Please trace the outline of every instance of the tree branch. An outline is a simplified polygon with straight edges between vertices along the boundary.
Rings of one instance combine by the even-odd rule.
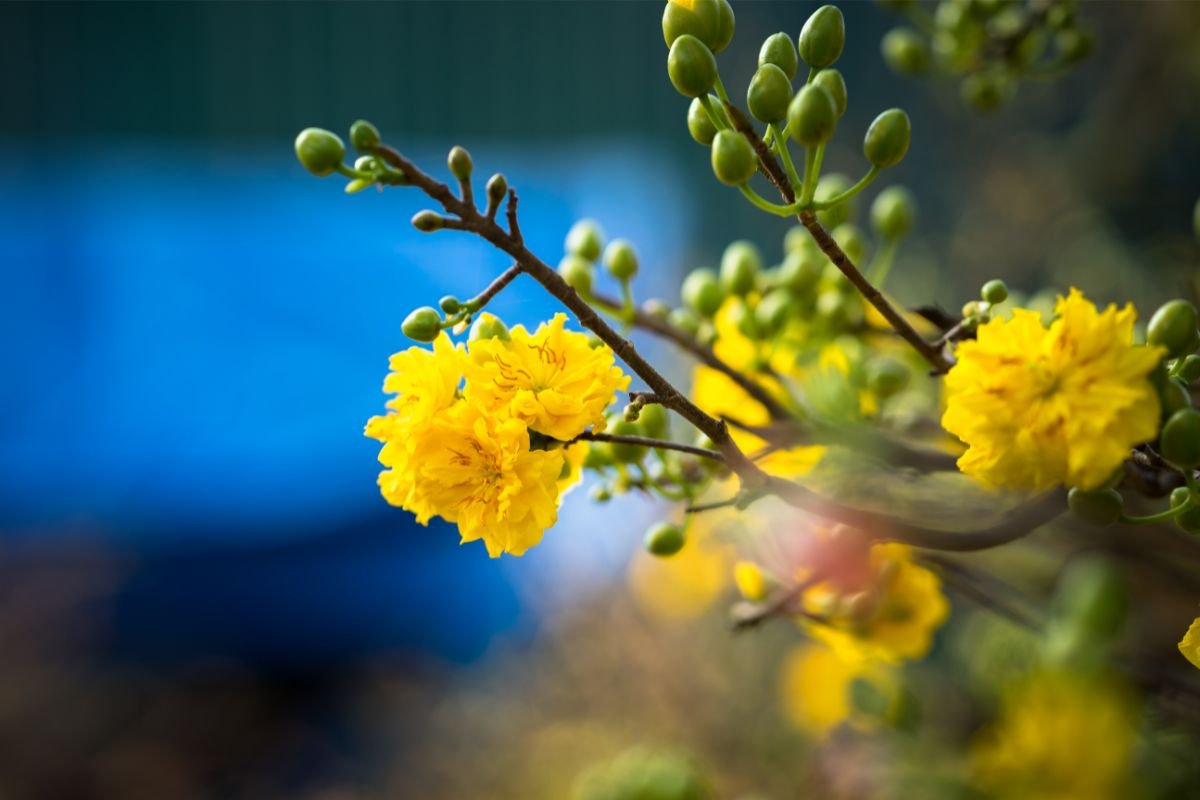
[[[606,442],[644,446],[655,449],[672,450],[700,457],[725,462],[724,456],[719,452],[714,450],[659,439],[634,435],[610,434],[599,432],[586,431],[565,444],[569,445],[579,441],[585,441]]]

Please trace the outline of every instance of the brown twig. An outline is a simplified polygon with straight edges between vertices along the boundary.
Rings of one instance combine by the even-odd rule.
[[[481,292],[468,302],[474,313],[485,307],[487,303],[521,274],[523,270],[519,264],[513,264],[503,273],[495,279]]]
[[[704,458],[720,461],[725,460],[721,453],[714,450],[648,437],[587,431],[581,434],[565,444],[569,445],[578,441],[586,441],[605,442],[645,446],[654,449],[672,450]]]

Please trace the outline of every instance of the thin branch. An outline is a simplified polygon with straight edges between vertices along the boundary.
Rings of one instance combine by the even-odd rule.
[[[523,244],[523,236],[519,226],[517,213],[518,205],[518,197],[515,189],[510,189],[508,195],[508,201],[506,211],[509,229],[509,234],[516,244],[520,245]]]
[[[725,458],[719,451],[653,438],[633,435],[613,434],[598,432],[586,431],[578,436],[566,445],[581,441],[606,442],[645,446],[655,449],[672,450],[696,456],[724,462]]]
[[[524,271],[519,263],[511,266],[495,279],[481,292],[467,302],[474,313],[483,308],[501,291]]]
[[[743,631],[754,627],[774,617],[786,614],[800,614],[815,622],[827,622],[824,618],[791,607],[800,598],[804,591],[820,581],[818,577],[811,577],[805,580],[779,591],[769,603],[763,604],[740,603],[734,606],[732,623],[735,631]]]
[[[662,405],[665,399],[655,394],[648,392],[635,391],[629,393],[629,397],[633,401],[644,405],[648,404],[655,405]]]
[[[692,514],[721,509],[735,506],[741,501],[740,494],[729,498],[722,500],[688,506],[684,509],[685,513]]]

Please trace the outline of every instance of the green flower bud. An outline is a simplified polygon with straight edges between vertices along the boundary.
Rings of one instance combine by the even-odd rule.
[[[355,161],[354,166],[355,171],[373,173],[380,171],[379,163],[374,156],[366,155],[358,157]]]
[[[449,170],[454,177],[460,181],[468,180],[471,176],[473,169],[473,162],[468,151],[460,146],[454,146],[449,152],[447,160]]]
[[[692,271],[685,279],[681,287],[681,297],[685,305],[705,319],[714,316],[724,300],[725,296],[715,272],[707,268],[700,268]]]
[[[1076,10],[1072,4],[1068,3],[1056,3],[1048,8],[1045,18],[1046,23],[1048,27],[1054,30],[1059,30],[1069,27],[1074,24],[1076,16]]]
[[[590,492],[590,498],[593,502],[602,503],[608,503],[613,497],[611,489],[606,486],[598,485],[592,488]],[[593,445],[589,450],[588,457],[593,452],[600,450]]]
[[[350,140],[353,147],[360,152],[370,151],[381,144],[381,137],[379,132],[373,124],[365,120],[358,120],[350,126]]]
[[[1191,397],[1190,392],[1186,385],[1177,377],[1166,377],[1158,387],[1163,420],[1169,418],[1176,412],[1183,409],[1191,408]]]
[[[772,64],[766,64],[759,67],[752,79],[747,90],[747,105],[752,115],[757,119],[766,123],[774,123],[783,120],[786,116],[789,104],[792,98],[792,85],[783,70]]]
[[[431,342],[435,340],[441,331],[441,317],[434,308],[426,306],[418,308],[411,312],[402,323],[402,332],[409,338],[419,342]]]
[[[594,220],[586,219],[575,223],[569,231],[564,244],[565,251],[569,254],[577,255],[589,262],[595,262],[601,255],[604,243],[604,234],[599,225]]]
[[[827,69],[819,72],[814,80],[814,84],[826,90],[834,101],[836,111],[839,118],[843,116],[847,108],[848,102],[847,88],[842,74],[837,69]]]
[[[631,243],[623,239],[617,239],[608,244],[603,253],[603,261],[609,273],[619,281],[628,281],[636,275],[638,268],[638,261],[636,252]]]
[[[798,54],[790,36],[782,31],[768,37],[763,43],[759,53],[758,62],[760,67],[767,64],[772,64],[780,68],[790,81],[795,78],[799,68]]]
[[[747,304],[744,299],[739,298],[731,307],[730,319],[742,335],[752,340],[761,340],[767,333],[759,327],[758,322],[753,311]]]
[[[868,389],[881,398],[887,398],[893,396],[906,387],[911,377],[910,371],[902,362],[890,357],[881,357],[869,361],[865,368],[865,376]]]
[[[818,315],[828,328],[842,328],[857,320],[859,309],[855,308],[853,299],[837,289],[829,288],[821,291],[817,298],[816,310]]]
[[[757,247],[750,241],[740,240],[729,244],[722,255],[720,270],[720,278],[722,287],[728,294],[744,296],[754,290],[758,275],[762,268],[762,257]]]
[[[669,433],[669,413],[662,405],[651,403],[642,406],[640,416],[640,424],[646,436],[664,440]]]
[[[1181,357],[1195,350],[1200,339],[1197,330],[1197,310],[1191,303],[1183,300],[1172,300],[1160,307],[1150,319],[1147,329],[1147,340],[1148,344],[1164,347],[1171,358]]]
[[[1200,412],[1190,408],[1175,411],[1163,427],[1160,439],[1160,452],[1164,459],[1175,467],[1182,469],[1189,469],[1200,466]]]
[[[1055,45],[1062,58],[1069,63],[1076,63],[1085,59],[1091,52],[1093,45],[1093,38],[1091,33],[1075,28],[1059,31],[1055,36]]]
[[[457,297],[448,295],[441,298],[439,302],[439,306],[444,313],[450,315],[456,314],[461,309],[461,304]]]
[[[1169,497],[1169,502],[1172,509],[1182,506],[1191,497],[1191,492],[1189,488],[1184,485],[1173,490]]]
[[[851,180],[841,173],[831,173],[821,177],[813,197],[817,202],[824,203],[844,192],[852,185]],[[818,220],[828,228],[835,228],[855,217],[855,202],[853,198],[832,207],[817,212]]]
[[[674,327],[687,334],[692,337],[696,337],[699,331],[700,324],[700,320],[692,310],[688,308],[679,308],[671,311],[668,317],[668,322]]]
[[[700,144],[707,146],[711,145],[717,130],[699,98],[694,98],[690,104],[687,119],[688,130],[693,139]]]
[[[789,321],[797,316],[797,306],[790,292],[785,289],[777,289],[769,292],[760,300],[754,311],[754,315],[757,326],[767,337],[774,335],[783,329]]]
[[[791,252],[785,258],[778,271],[777,285],[790,291],[799,297],[808,293],[815,287],[821,276],[822,270],[822,265],[815,255],[805,252]]]
[[[731,42],[735,32],[736,23],[733,9],[729,0],[719,0],[720,6],[720,17],[717,40],[712,47],[713,53],[718,53],[726,49]]]
[[[722,183],[733,186],[745,184],[757,171],[757,157],[751,145],[742,134],[731,130],[723,130],[718,132],[713,141],[711,152],[711,161],[713,172]]]
[[[1060,578],[1055,593],[1055,618],[1075,629],[1088,640],[1108,640],[1119,631],[1125,620],[1128,602],[1127,592],[1119,570],[1108,561],[1093,556],[1073,560]]]
[[[725,34],[723,16],[724,12],[718,0],[695,0],[690,9],[679,3],[668,2],[663,12],[662,25],[665,44],[670,48],[681,36],[688,35],[693,36],[714,52],[720,52],[722,39]],[[730,8],[729,26],[732,30],[732,12]]]
[[[373,185],[373,181],[365,179],[355,179],[349,182],[348,182],[344,189],[346,194],[355,194],[360,192]]]
[[[714,85],[717,75],[717,67],[712,51],[693,35],[683,35],[676,39],[669,52],[667,66],[669,78],[676,89],[685,96],[694,98],[707,93]]]
[[[1178,376],[1185,382],[1190,384],[1200,379],[1200,356],[1192,354],[1188,354],[1184,359],[1178,370]]]
[[[896,28],[886,33],[881,42],[881,51],[886,64],[894,71],[900,74],[911,75],[924,73],[929,67],[930,57],[929,48],[924,38],[915,31],[907,28]]]
[[[882,238],[889,241],[895,241],[904,237],[912,228],[916,215],[916,202],[908,190],[900,186],[892,186],[883,190],[876,198],[871,207],[871,221],[873,230]]]
[[[911,123],[907,114],[901,109],[894,108],[883,112],[872,122],[864,139],[863,151],[868,161],[876,167],[885,168],[894,166],[900,162],[907,153],[911,137]]]
[[[852,262],[856,264],[861,264],[865,262],[868,254],[868,241],[859,228],[851,223],[845,223],[832,230],[831,235]]]
[[[826,5],[814,12],[805,23],[799,36],[798,51],[801,58],[811,67],[822,69],[831,65],[840,57],[845,45],[845,25],[842,13],[836,6]]]
[[[644,312],[657,319],[666,320],[671,309],[662,301],[655,298],[651,298],[643,303],[642,308]]]
[[[472,326],[468,338],[469,342],[496,338],[505,341],[510,341],[509,329],[502,320],[490,313],[485,312],[480,315]]]
[[[789,131],[793,139],[804,147],[815,147],[825,143],[833,136],[838,118],[836,104],[827,90],[814,84],[807,84],[796,93],[788,108],[788,119]]]
[[[581,295],[586,296],[590,294],[593,283],[593,270],[592,265],[588,260],[577,254],[569,253],[560,262],[558,266],[558,272],[565,281]]]
[[[648,448],[642,445],[634,445],[626,443],[608,442],[614,460],[620,463],[633,463],[641,461],[647,454]],[[610,422],[605,432],[615,435],[628,436],[645,436],[645,432],[641,426],[636,423],[628,422],[623,419],[619,419],[614,422]]]
[[[443,228],[445,223],[445,218],[433,211],[429,210],[423,210],[414,215],[410,223],[419,231],[427,233],[434,232]]]
[[[329,176],[340,166],[346,153],[345,147],[341,139],[331,132],[317,128],[307,128],[300,132],[295,141],[295,152],[301,164],[314,175],[321,177]]]
[[[647,551],[658,557],[667,557],[678,553],[686,543],[686,538],[684,530],[681,526],[664,522],[660,522],[648,529],[644,538],[644,545]]]
[[[488,200],[489,207],[498,207],[503,200],[508,191],[508,186],[504,174],[496,173],[488,181],[485,189]]]
[[[986,71],[969,74],[962,82],[961,93],[964,100],[975,109],[984,112],[993,110],[1006,102],[1015,91],[1015,83],[1009,75],[1002,71]]]
[[[1108,526],[1118,519],[1122,512],[1123,501],[1121,496],[1115,489],[1108,489],[1093,491],[1085,491],[1074,487],[1068,494],[1068,506],[1073,513],[1081,519],[1097,526]]]
[[[1008,289],[1004,281],[999,279],[993,279],[982,285],[980,298],[991,305],[997,305],[1003,303],[1008,297]]]

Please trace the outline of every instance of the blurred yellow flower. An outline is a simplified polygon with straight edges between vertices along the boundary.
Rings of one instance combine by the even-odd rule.
[[[1005,698],[996,724],[977,738],[971,750],[971,769],[978,786],[998,798],[1028,800],[1114,800],[1131,797],[1130,768],[1136,741],[1137,717],[1134,706],[1120,686],[1102,679],[1059,672],[1039,672],[1020,684]]]
[[[1163,349],[1132,344],[1135,310],[1129,305],[1120,310],[1111,305],[1101,313],[1074,288],[1066,298],[1058,298],[1056,319],[1046,328],[1039,314],[1016,308],[1011,319],[995,319],[979,327],[976,340],[961,343],[956,350],[957,363],[946,376],[947,407],[941,424],[969,447],[957,463],[963,472],[996,487],[1041,489],[1060,483],[1090,489],[1101,486],[1124,460],[1132,446],[1153,439],[1158,431],[1159,399],[1147,376],[1163,356]]]
[[[771,587],[771,580],[758,564],[748,561],[738,561],[734,566],[734,580],[740,594],[747,600],[753,602],[760,602],[768,597]]]
[[[499,338],[479,340],[471,344],[466,366],[467,396],[480,403],[490,411],[510,414],[541,434],[566,441],[580,434],[590,425],[603,426],[605,408],[615,400],[615,392],[628,388],[630,379],[615,363],[612,351],[606,346],[592,347],[586,334],[565,330],[566,315],[560,313],[531,334],[522,326],[514,326],[508,341]]]
[[[1198,617],[1192,623],[1178,645],[1180,651],[1195,667],[1200,668],[1200,617]]]
[[[902,544],[889,543],[872,545],[869,556],[869,567],[875,582],[864,590],[849,594],[828,582],[818,584],[804,593],[803,605],[811,614],[825,618],[827,622],[804,621],[811,636],[825,643],[847,661],[880,661],[892,663],[923,658],[930,649],[934,632],[946,621],[949,609],[939,578],[931,571],[913,563],[910,548]]]
[[[780,674],[780,692],[786,718],[797,728],[817,737],[824,736],[841,723],[848,722],[858,727],[871,727],[876,721],[856,712],[851,699],[851,688],[856,680],[868,681],[884,697],[894,693],[894,680],[888,672],[877,665],[845,659],[838,653],[818,643],[807,643],[793,648],[785,658]]]

